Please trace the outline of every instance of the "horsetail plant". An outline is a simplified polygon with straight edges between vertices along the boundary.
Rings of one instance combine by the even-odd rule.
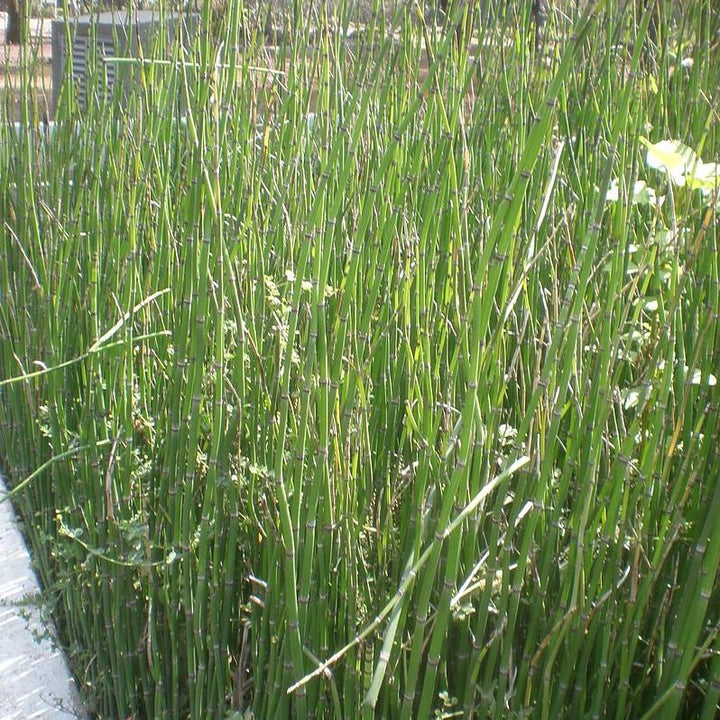
[[[88,91],[84,109],[71,83],[65,83],[52,127],[38,124],[29,64],[19,107],[3,104],[0,143],[0,458],[25,526],[66,652],[96,717],[183,718],[714,717],[718,713],[719,505],[717,162],[718,13],[710,0],[663,4],[663,13],[615,0],[590,1],[577,12],[558,2],[537,44],[528,0],[489,13],[484,3],[451,5],[442,26],[418,3],[293,7],[273,20],[284,36],[273,48],[253,21],[268,9],[205,2],[174,44],[163,37],[134,58],[109,58],[138,81],[113,93]]]

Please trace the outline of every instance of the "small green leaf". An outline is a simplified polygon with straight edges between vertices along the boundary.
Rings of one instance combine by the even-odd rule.
[[[696,368],[692,370],[690,377],[690,383],[693,385],[707,385],[712,387],[717,384],[717,378],[713,374],[709,373],[704,377],[700,369]],[[686,373],[688,370],[687,366],[684,368]]]
[[[639,180],[634,183],[631,199],[631,204],[644,204],[661,206],[664,201],[664,196],[658,197],[654,189],[648,186],[644,180]],[[620,197],[618,179],[613,179],[606,194],[606,202],[617,202]]]
[[[605,202],[617,202],[619,199],[619,190],[618,179],[616,178],[611,181],[606,194]]]
[[[664,201],[664,196],[658,197],[654,189],[648,186],[645,181],[640,180],[635,182],[633,190],[632,199],[632,204],[644,204],[661,206]]]

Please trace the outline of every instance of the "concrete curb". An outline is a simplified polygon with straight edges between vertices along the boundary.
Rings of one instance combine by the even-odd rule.
[[[0,563],[0,720],[68,720],[87,717],[62,652],[53,644],[54,630],[41,612],[40,588],[32,568],[29,554],[17,524],[10,501],[0,502],[0,545],[2,556]],[[0,499],[6,494],[6,488],[0,475]]]

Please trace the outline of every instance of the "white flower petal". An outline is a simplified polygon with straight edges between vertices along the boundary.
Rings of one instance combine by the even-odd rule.
[[[691,148],[678,141],[666,140],[653,144],[643,137],[641,141],[647,148],[647,165],[654,169],[666,171],[674,183],[679,186],[684,186],[686,182],[686,176],[695,172],[696,168],[702,166],[702,161]]]

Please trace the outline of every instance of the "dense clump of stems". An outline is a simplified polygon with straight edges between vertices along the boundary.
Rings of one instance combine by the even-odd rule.
[[[118,60],[134,83],[107,91],[102,58],[92,65],[84,104],[71,83],[65,84],[52,131],[38,123],[30,89],[20,105],[21,124],[0,122],[0,454],[73,668],[97,717],[256,718],[597,717],[716,717],[719,698],[720,455],[717,195],[699,193],[646,166],[642,137],[679,139],[707,159],[717,160],[718,14],[710,0],[640,10],[632,3],[604,0],[573,13],[559,3],[536,42],[528,1],[489,14],[484,4],[453,6],[443,27],[413,3],[362,14],[351,4],[286,13],[281,44],[271,49],[241,4],[229,3],[222,15],[207,2],[174,42],[163,36],[134,61]],[[635,202],[635,181],[644,180],[665,202]]]

